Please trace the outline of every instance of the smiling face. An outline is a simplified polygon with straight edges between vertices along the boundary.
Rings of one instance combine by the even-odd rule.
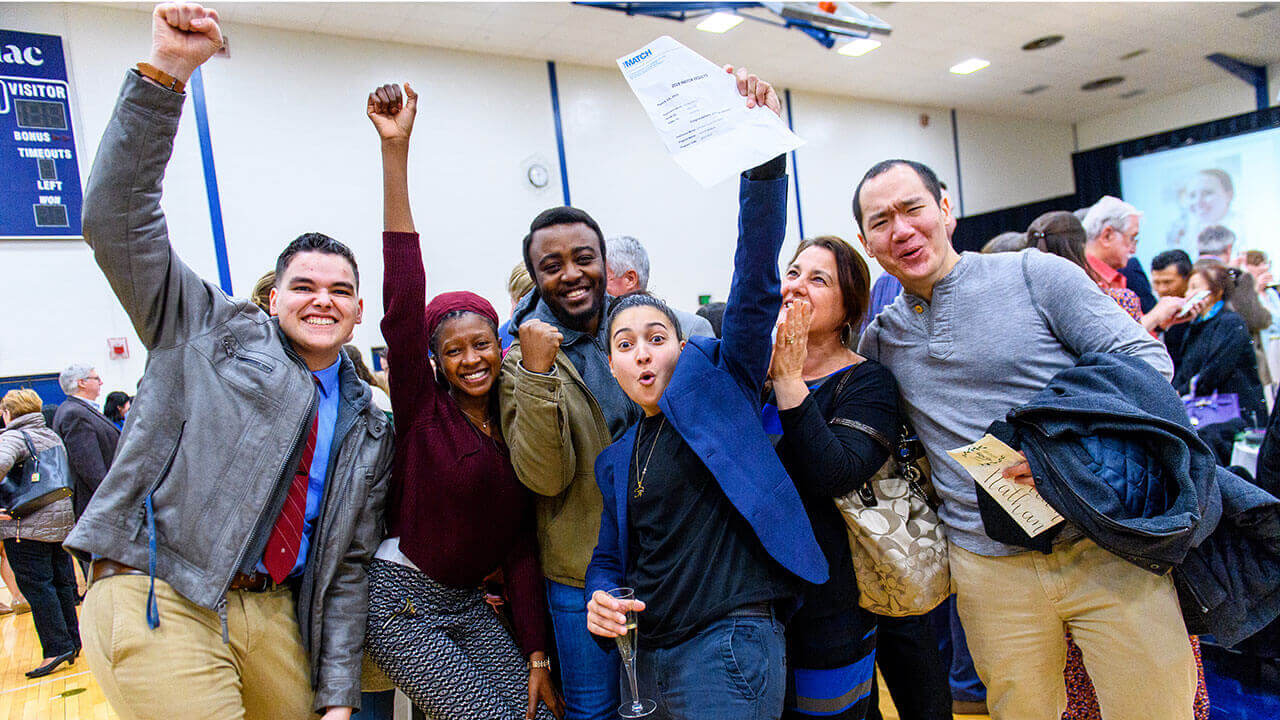
[[[865,181],[859,199],[863,216],[863,233],[858,236],[868,253],[877,260],[883,269],[898,279],[908,291],[926,298],[931,297],[933,285],[950,271],[959,259],[948,238],[947,227],[951,214],[949,200],[944,196],[940,202],[933,197],[918,174],[908,165],[895,165],[888,170]]]
[[[650,416],[659,413],[658,402],[670,381],[684,344],[680,341],[667,315],[656,307],[642,305],[621,310],[613,319],[611,328],[609,365],[622,390]]]
[[[838,277],[837,261],[834,253],[825,247],[813,246],[802,251],[788,267],[782,279],[782,300],[784,309],[797,299],[809,300],[813,308],[813,317],[809,332],[812,337],[834,332],[839,333],[849,320],[846,316],[844,300]]]
[[[351,336],[355,325],[361,321],[363,305],[357,294],[356,277],[351,263],[338,254],[307,250],[294,256],[270,292],[269,305],[270,314],[279,318],[281,328],[297,353],[312,371],[325,369],[336,360],[341,347]]]
[[[1188,199],[1191,212],[1203,227],[1218,223],[1227,214],[1232,198],[1230,194],[1217,177],[1206,173],[1198,173],[1188,187]]]
[[[501,347],[493,327],[487,319],[472,311],[443,321],[437,330],[434,346],[439,368],[454,391],[478,398],[486,397],[494,385],[501,362]]]
[[[529,247],[529,251],[539,292],[558,319],[568,327],[593,334],[598,328],[606,286],[606,268],[600,249],[600,239],[594,231],[583,222],[545,227],[534,232]]]

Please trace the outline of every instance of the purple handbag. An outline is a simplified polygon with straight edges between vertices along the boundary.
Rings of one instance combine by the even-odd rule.
[[[1190,381],[1190,394],[1183,399],[1192,427],[1198,429],[1205,426],[1229,421],[1242,418],[1239,403],[1238,395],[1234,393],[1221,393],[1215,392],[1209,396],[1196,397],[1195,392],[1198,375]]]

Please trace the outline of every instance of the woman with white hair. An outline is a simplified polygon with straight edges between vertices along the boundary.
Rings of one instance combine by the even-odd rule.
[[[32,679],[53,673],[62,663],[73,663],[81,648],[76,608],[77,586],[70,555],[61,546],[74,524],[71,498],[62,498],[20,519],[0,510],[0,534],[19,588],[31,606],[31,614],[43,652],[43,664],[25,674]],[[42,401],[32,389],[9,390],[0,401],[0,413],[5,423],[5,430],[0,433],[0,477],[27,460],[30,455],[27,438],[37,453],[63,444],[59,436],[47,427],[41,411]]]

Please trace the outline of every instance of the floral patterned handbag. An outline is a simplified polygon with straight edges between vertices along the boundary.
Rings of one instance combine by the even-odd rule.
[[[890,450],[890,457],[868,484],[859,490],[834,500],[846,523],[861,607],[877,614],[897,617],[924,614],[936,607],[951,594],[947,539],[929,492],[928,465],[914,431],[904,425],[895,448],[882,433],[861,423],[837,417],[829,422],[864,432]]]

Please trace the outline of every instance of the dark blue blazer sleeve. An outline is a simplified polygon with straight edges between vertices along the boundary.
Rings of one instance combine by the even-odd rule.
[[[585,574],[585,595],[588,600],[596,590],[608,590],[622,586],[625,575],[625,560],[619,535],[619,520],[617,514],[617,491],[615,487],[613,459],[624,442],[620,441],[600,452],[595,464],[596,481],[602,493],[603,507],[597,544]]]
[[[778,258],[785,237],[788,178],[784,175],[776,179],[756,180],[741,177],[738,241],[734,259],[734,273],[723,320],[720,363],[753,400],[757,400],[768,371],[772,347],[771,331],[776,323],[781,304]]]

